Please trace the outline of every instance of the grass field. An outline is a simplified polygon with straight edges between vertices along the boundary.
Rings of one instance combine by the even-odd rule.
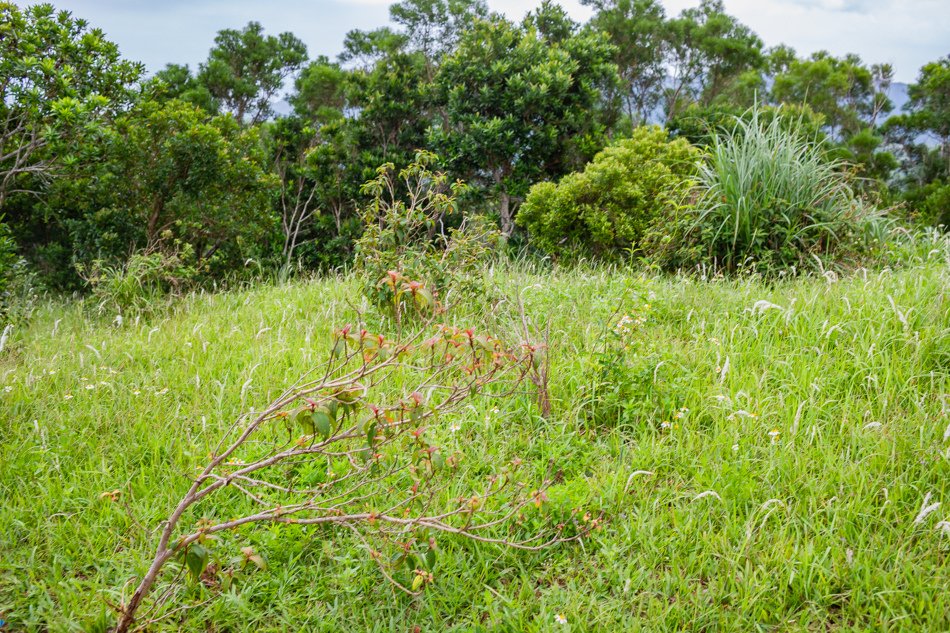
[[[476,402],[433,430],[440,441],[464,453],[463,478],[517,455],[528,463],[554,462],[565,474],[564,490],[605,513],[605,525],[582,541],[533,554],[442,536],[434,583],[415,599],[396,592],[350,534],[280,525],[243,529],[232,543],[253,545],[269,562],[220,595],[197,583],[170,584],[175,569],[163,576],[157,592],[172,591],[153,630],[218,631],[459,631],[783,631],[950,630],[950,335],[950,267],[943,253],[934,252],[929,261],[898,269],[766,283],[760,280],[704,281],[601,270],[543,273],[508,271],[494,274],[494,282],[507,293],[521,292],[528,313],[551,329],[551,419],[541,419],[530,393],[501,402]],[[219,433],[240,413],[265,404],[328,352],[331,330],[353,320],[359,285],[347,277],[186,297],[167,312],[118,324],[75,303],[45,306],[0,356],[0,613],[6,631],[106,630],[115,619],[107,603],[117,603],[147,566],[154,546],[154,530],[188,486],[187,474],[206,457]],[[623,314],[646,317],[629,335],[619,372],[630,380],[612,408],[601,406],[617,391],[600,379],[604,343]],[[241,501],[226,497],[200,509],[208,516],[228,516]],[[505,329],[505,319],[475,312],[467,319]],[[118,502],[100,494],[119,489]]]

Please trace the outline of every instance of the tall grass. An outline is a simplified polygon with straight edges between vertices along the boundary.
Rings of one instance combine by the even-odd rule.
[[[695,228],[701,232],[700,240],[716,263],[729,271],[749,267],[761,270],[801,266],[817,255],[826,255],[850,245],[852,239],[876,214],[856,196],[849,183],[844,162],[827,158],[819,142],[807,137],[800,126],[791,126],[779,116],[764,121],[758,108],[753,108],[744,115],[735,118],[734,126],[714,137],[707,161],[701,166],[699,175],[701,195]]]
[[[950,272],[946,240],[933,237],[905,267],[838,277],[807,276],[766,284],[752,277],[712,282],[587,267],[567,271],[495,268],[485,273],[550,331],[552,417],[540,418],[533,393],[476,405],[428,431],[444,447],[463,454],[460,475],[470,486],[496,464],[515,456],[539,471],[551,463],[564,473],[560,502],[583,501],[603,508],[609,521],[581,545],[530,554],[448,539],[441,542],[435,584],[417,599],[393,591],[355,536],[284,526],[247,530],[220,544],[227,553],[249,545],[268,559],[268,571],[248,571],[229,589],[201,583],[161,586],[172,593],[153,631],[523,631],[630,631],[945,630],[950,606],[950,539],[943,522],[950,521]],[[11,631],[107,631],[128,579],[146,570],[153,532],[233,418],[275,397],[285,383],[326,358],[332,329],[357,318],[360,284],[350,277],[226,292],[186,294],[167,310],[117,324],[80,306],[43,305],[0,357],[0,617]],[[604,333],[648,301],[649,318],[631,334],[641,400],[617,424],[591,423],[586,406]],[[246,503],[239,494],[204,506],[189,520],[235,516]],[[481,308],[478,322],[493,323],[499,310]],[[455,498],[466,486],[443,493]]]

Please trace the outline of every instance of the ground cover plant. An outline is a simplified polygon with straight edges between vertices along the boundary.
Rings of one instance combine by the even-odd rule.
[[[518,461],[536,481],[555,467],[562,475],[535,512],[602,523],[575,543],[529,553],[453,537],[438,539],[437,556],[416,596],[407,595],[387,580],[357,534],[285,524],[243,528],[213,545],[215,564],[234,573],[228,581],[206,574],[188,581],[188,561],[175,561],[153,590],[163,605],[143,615],[151,630],[683,630],[938,630],[946,626],[950,517],[947,513],[950,431],[950,262],[946,242],[937,236],[895,267],[767,282],[754,277],[707,281],[608,269],[546,270],[497,265],[485,271],[502,296],[517,296],[537,327],[551,332],[547,356],[551,415],[542,417],[533,387],[503,399],[477,399],[446,415],[426,433],[432,443],[457,456],[458,489],[445,490],[441,501],[455,497],[501,464]],[[119,321],[78,304],[41,303],[30,323],[13,330],[0,357],[0,524],[0,616],[12,630],[107,630],[117,622],[115,609],[149,567],[159,527],[233,420],[280,397],[283,388],[330,353],[336,326],[359,318],[361,280],[343,277],[183,297],[165,311]],[[518,341],[522,327],[517,306],[472,302],[466,308],[488,328]],[[249,499],[235,490],[187,519],[189,528],[240,516]],[[383,333],[397,325],[368,311],[369,329]]]

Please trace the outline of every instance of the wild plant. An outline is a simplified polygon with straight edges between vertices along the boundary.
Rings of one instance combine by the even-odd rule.
[[[436,534],[442,533],[506,547],[536,550],[579,538],[598,526],[600,519],[576,511],[545,513],[547,489],[559,478],[557,472],[534,484],[519,459],[512,459],[489,474],[476,477],[473,488],[459,495],[463,455],[438,445],[431,428],[477,398],[505,398],[515,394],[537,362],[536,347],[526,342],[512,346],[488,334],[430,322],[396,341],[354,325],[337,330],[324,368],[309,372],[258,413],[239,417],[221,437],[177,504],[159,525],[160,535],[151,564],[130,597],[121,606],[117,632],[124,633],[136,623],[139,610],[169,563],[178,562],[181,577],[186,570],[195,580],[233,576],[237,567],[265,565],[262,556],[245,547],[236,564],[216,563],[217,538],[245,526],[257,524],[293,524],[353,535],[365,548],[383,576],[401,591],[416,595],[435,579]],[[238,494],[246,500],[245,512],[214,519],[214,499]]]
[[[592,369],[591,376],[581,408],[586,419],[595,425],[613,427],[645,422],[657,423],[659,428],[671,427],[675,418],[682,417],[682,375],[672,370],[678,364],[669,354],[652,347],[644,335],[644,329],[655,317],[649,293],[632,292],[619,301],[616,309],[607,321],[589,358]]]
[[[451,293],[474,296],[484,293],[484,286],[479,283],[482,266],[491,254],[499,233],[479,219],[460,212],[457,199],[468,187],[460,181],[449,183],[446,174],[430,169],[438,158],[430,152],[419,151],[411,164],[397,172],[395,165],[388,163],[378,168],[376,178],[363,185],[362,192],[371,197],[371,202],[361,210],[365,230],[356,247],[356,264],[366,280],[366,293],[375,304],[393,311],[398,322],[406,314],[430,314],[445,304]],[[448,228],[452,219],[461,222],[456,228]]]
[[[98,313],[114,313],[119,315],[138,314],[150,311],[164,304],[167,299],[181,292],[195,275],[195,268],[188,262],[190,250],[149,248],[145,250],[133,252],[126,261],[119,264],[112,264],[97,260],[88,265],[77,265],[78,272],[91,289]]]
[[[752,108],[747,114],[735,118],[733,126],[713,138],[706,161],[699,169],[699,196],[694,217],[688,222],[679,247],[695,246],[693,257],[699,256],[730,272],[752,269],[762,272],[806,268],[815,258],[838,253],[857,246],[856,236],[880,214],[857,197],[850,184],[847,166],[842,161],[828,157],[819,143],[779,117],[763,120],[759,108]]]

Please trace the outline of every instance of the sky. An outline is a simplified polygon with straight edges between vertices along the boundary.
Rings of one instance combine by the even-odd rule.
[[[333,58],[340,51],[345,33],[352,29],[371,29],[388,24],[388,0],[107,0],[52,0],[53,4],[89,21],[92,26],[102,28],[127,58],[143,62],[151,73],[170,63],[196,65],[205,59],[218,29],[239,28],[252,20],[260,21],[268,33],[291,31],[306,43],[311,57],[323,54]],[[724,0],[727,11],[754,30],[769,47],[781,43],[792,45],[801,56],[823,49],[837,55],[856,52],[867,63],[892,63],[897,82],[913,82],[921,65],[950,54],[950,0]],[[516,20],[540,4],[541,0],[487,0],[490,8]],[[592,13],[577,0],[560,0],[560,4],[578,21],[585,21]],[[699,0],[661,0],[669,16],[698,4]]]

